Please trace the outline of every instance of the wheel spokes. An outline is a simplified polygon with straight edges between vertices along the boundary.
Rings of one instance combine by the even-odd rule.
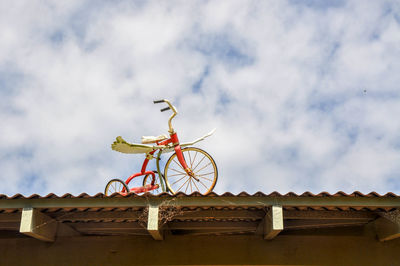
[[[180,190],[190,179],[186,180],[177,190],[177,191],[181,191]]]
[[[206,158],[205,154],[204,156],[199,162],[192,170],[193,171],[197,168],[204,159],[205,158]]]
[[[181,172],[176,170],[176,169],[171,168],[170,170],[171,170],[178,173],[183,174],[187,175],[186,174],[186,173]]]
[[[185,171],[185,170],[181,165],[181,164],[177,162],[173,159],[173,163],[174,161],[181,169]]]
[[[177,176],[182,175],[188,175],[186,174],[182,174],[184,173],[180,174],[177,174],[169,175],[169,177]]]
[[[190,151],[188,151],[189,158],[190,164],[190,168],[193,168],[193,163],[190,155]]]
[[[184,169],[178,160],[176,153],[171,156],[165,167],[165,180],[170,191],[174,194],[180,191],[185,193],[197,191],[203,194],[207,194],[214,188],[217,177],[217,171],[214,160],[205,152],[196,148],[184,148],[182,151],[187,164],[195,175],[192,177],[186,173],[182,173]]]
[[[212,182],[212,180],[205,177],[200,176],[196,176],[202,178],[211,182]]]
[[[127,187],[123,181],[118,179],[113,179],[107,183],[105,190],[105,192],[104,192],[106,196],[109,196],[115,193],[119,193],[123,195],[128,193],[129,191]]]
[[[181,180],[187,176],[183,176],[183,177],[176,181],[171,185],[173,185],[180,181]]]
[[[199,181],[207,190],[208,188],[200,179]]]
[[[191,177],[189,183],[190,185],[191,193],[193,193],[193,189],[192,184],[193,181]]]
[[[193,183],[199,192],[200,192],[200,190],[197,185],[196,182],[193,181]]]
[[[199,172],[208,166],[211,165],[211,162],[210,162],[204,166],[200,169],[195,172],[197,173]]]

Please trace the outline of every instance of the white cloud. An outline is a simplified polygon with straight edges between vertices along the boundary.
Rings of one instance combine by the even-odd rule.
[[[400,142],[398,117],[400,102],[399,85],[400,55],[400,8],[395,2],[338,2],[331,6],[312,6],[289,2],[269,3],[260,1],[150,2],[87,3],[79,1],[64,3],[29,1],[23,4],[1,5],[0,10],[8,9],[0,19],[0,30],[3,34],[0,44],[0,170],[1,193],[10,195],[20,192],[27,194],[100,192],[111,177],[125,178],[139,169],[143,157],[119,154],[111,151],[110,144],[118,134],[131,141],[139,141],[141,135],[167,133],[167,114],[158,111],[151,101],[158,98],[169,98],[176,104],[180,113],[174,122],[182,141],[192,140],[217,126],[216,134],[199,145],[215,157],[220,174],[216,192],[263,191],[295,192],[327,190],[397,192],[400,186],[391,187],[399,174]]]

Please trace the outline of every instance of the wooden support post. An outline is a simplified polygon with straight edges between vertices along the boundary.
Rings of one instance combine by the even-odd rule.
[[[147,229],[149,233],[150,233],[155,240],[163,240],[163,237],[162,230],[160,230],[159,225],[159,206],[149,205],[148,210],[148,216]]]
[[[382,217],[379,218],[374,221],[374,226],[379,240],[382,241],[386,241],[394,239],[400,237],[400,212],[398,210],[391,212],[382,214]]]
[[[264,219],[264,239],[270,240],[277,236],[283,229],[283,214],[282,207],[280,206],[272,206],[266,215]]]
[[[20,232],[43,241],[54,242],[57,229],[57,221],[40,212],[38,209],[30,208],[23,208],[21,217]]]

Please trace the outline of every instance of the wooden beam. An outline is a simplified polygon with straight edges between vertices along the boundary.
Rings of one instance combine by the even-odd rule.
[[[262,210],[206,210],[197,210],[195,211],[186,211],[173,217],[173,219],[261,219],[265,216],[265,212]]]
[[[16,212],[18,213],[0,213],[0,222],[20,222],[21,218],[21,212]]]
[[[242,230],[247,231],[256,229],[258,222],[235,222],[219,221],[221,222],[213,221],[209,221],[195,222],[189,221],[191,222],[169,222],[167,227],[171,230]],[[74,223],[67,223],[73,227],[77,230],[82,232],[91,231],[101,231],[103,230],[108,231],[113,230],[117,232],[119,231],[130,230],[143,231],[149,227],[145,228],[138,223],[120,222],[78,222]],[[159,231],[163,231],[160,228]]]
[[[84,212],[71,212],[73,213],[63,212],[57,213],[56,219],[59,221],[91,221],[102,220],[100,221],[109,220],[122,220],[135,221],[139,220],[142,216],[142,211],[88,211]],[[265,216],[265,212],[261,210],[249,211],[251,210],[198,210],[194,211],[185,211],[177,214],[173,219],[261,219]],[[2,214],[0,214],[0,222],[2,218]],[[5,217],[3,218],[10,220],[11,216],[9,218]],[[12,217],[16,218],[18,216],[14,215]]]
[[[24,208],[22,211],[20,227],[20,233],[22,233],[43,241],[54,242],[57,229],[57,221],[52,219],[38,210],[33,208]]]
[[[187,196],[177,197],[173,196],[153,197],[146,197],[128,196],[126,197],[116,197],[92,198],[88,197],[42,198],[30,198],[0,199],[0,209],[19,209],[29,205],[35,208],[114,208],[119,207],[123,208],[142,207],[147,207],[150,200],[154,205],[166,207],[227,207],[231,206],[240,207],[265,207],[275,205],[283,206],[306,207],[354,207],[377,208],[396,208],[400,206],[400,197],[374,197],[330,196],[230,196],[219,196],[193,197]]]
[[[254,233],[254,229],[250,230],[248,230],[237,228],[239,229],[227,229],[209,230],[205,229],[199,230],[187,230],[176,233],[176,235],[182,234],[181,235],[197,236],[206,235],[219,235],[240,234],[244,234],[244,233],[248,234],[252,234]]]
[[[199,221],[195,222],[192,221],[188,222],[169,222],[167,227],[171,230],[236,230],[234,231],[240,230],[247,231],[256,230],[258,222],[248,222],[236,221],[238,222],[230,221]]]
[[[271,207],[266,215],[264,219],[264,239],[270,240],[277,236],[283,229],[283,213],[282,206],[271,206]]]
[[[87,231],[100,231],[104,230],[108,231],[113,230],[117,232],[119,231],[128,230],[145,231],[145,227],[136,222],[77,222],[75,223],[66,223],[70,226],[83,233]]]
[[[386,241],[398,238],[400,237],[400,211],[396,209],[396,211],[381,214],[382,216],[374,221],[374,226],[379,240],[382,241]]]
[[[328,219],[326,220],[333,219],[343,219],[347,220],[350,219],[357,220],[370,221],[376,218],[377,214],[373,212],[367,211],[330,211],[308,210],[304,211],[290,210],[284,210],[283,212],[285,221],[287,219]]]
[[[320,220],[316,219],[316,220],[305,219],[303,220],[286,220],[284,221],[284,225],[285,229],[301,229],[316,228],[329,227],[350,226],[365,225],[368,221],[353,219],[330,219]]]
[[[51,215],[59,222],[72,221],[96,221],[119,220],[136,221],[142,217],[142,211],[92,211],[70,212],[58,212]],[[350,219],[364,221],[373,221],[378,215],[377,213],[369,211],[330,211],[308,210],[303,211],[293,210],[283,210],[283,216],[285,220],[290,219],[305,219],[317,219],[321,220],[326,219],[341,219],[348,220]],[[197,210],[193,211],[183,211],[172,218],[174,219],[261,219],[265,216],[265,212],[262,210]],[[19,222],[21,218],[21,212],[16,213],[0,213],[0,222]]]
[[[66,212],[62,212],[58,214],[55,218],[59,221],[91,221],[102,220],[100,221],[109,220],[121,220],[136,221],[141,218],[142,212],[140,211],[99,211],[101,212],[95,211],[86,211],[82,212],[72,212],[70,213]]]
[[[147,229],[151,236],[156,240],[163,240],[163,233],[161,229],[160,230],[159,215],[159,206],[149,205],[148,210],[148,214]]]
[[[17,222],[0,222],[0,230],[9,230],[18,231],[20,227],[20,223],[19,221]]]
[[[284,219],[346,219],[369,220],[375,219],[378,214],[368,211],[330,211],[308,210],[303,211],[293,210],[283,210]],[[141,215],[140,211],[130,211],[94,211],[72,212],[59,212],[55,213],[55,218],[59,221],[73,221],[96,220],[116,220],[120,219],[127,220],[135,220],[139,219]],[[195,211],[185,211],[175,216],[174,219],[203,219],[208,218],[223,219],[246,219],[250,218],[259,219],[263,218],[266,213],[262,210],[197,210]],[[0,221],[20,221],[21,213],[0,213]]]

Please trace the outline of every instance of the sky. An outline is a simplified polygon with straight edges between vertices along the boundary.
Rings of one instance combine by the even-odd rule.
[[[173,124],[182,142],[192,141],[216,128],[214,135],[195,145],[209,152],[217,163],[219,175],[215,193],[272,192],[288,193],[353,191],[387,193],[400,193],[400,1],[316,1],[234,1],[41,1],[0,1],[0,194],[13,195],[85,193],[92,195],[104,191],[105,184],[113,178],[123,179],[140,170],[144,155],[117,153],[109,147],[118,135],[129,141],[139,143],[141,136],[167,134],[169,112],[161,113],[152,100],[167,98],[176,106],[179,112]],[[153,160],[148,169],[156,169]],[[167,154],[161,160],[165,163],[168,158]]]

